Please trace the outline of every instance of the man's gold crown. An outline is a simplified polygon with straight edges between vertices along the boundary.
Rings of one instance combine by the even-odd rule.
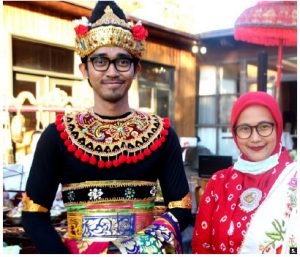
[[[79,24],[75,29],[76,33],[75,46],[75,50],[82,58],[90,54],[98,48],[105,46],[115,46],[120,47],[126,50],[135,57],[141,58],[142,54],[144,50],[144,40],[136,40],[133,34],[131,26],[122,19],[115,15],[109,4],[105,9],[103,16],[92,24],[91,25],[91,29],[88,31],[87,23],[86,25]],[[77,30],[80,25],[84,29],[80,31],[82,32],[77,32]]]

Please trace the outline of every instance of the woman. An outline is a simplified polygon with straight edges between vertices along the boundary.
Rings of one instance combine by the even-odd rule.
[[[251,92],[243,95],[234,104],[231,116],[231,127],[234,140],[242,154],[233,166],[215,173],[208,183],[200,203],[196,218],[195,230],[193,235],[192,246],[193,253],[289,253],[295,250],[296,244],[295,232],[296,216],[296,199],[297,175],[296,165],[289,156],[287,151],[280,143],[283,125],[281,113],[276,100],[265,92]]]

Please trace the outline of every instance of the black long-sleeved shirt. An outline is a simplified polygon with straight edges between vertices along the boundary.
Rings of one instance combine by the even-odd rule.
[[[87,181],[112,180],[128,180],[155,181],[159,180],[166,206],[171,201],[177,201],[182,199],[189,191],[188,185],[184,170],[181,153],[181,149],[175,132],[171,127],[165,142],[155,151],[151,155],[136,163],[126,164],[115,167],[99,169],[97,165],[93,166],[87,163],[83,163],[68,151],[56,128],[55,124],[50,124],[43,133],[38,143],[35,153],[26,188],[26,192],[32,201],[50,210],[59,184],[77,183]],[[22,216],[24,229],[30,236],[34,244],[40,253],[68,253],[67,249],[64,245],[51,222],[49,213],[35,212],[27,212],[23,211]],[[175,209],[168,210],[176,217],[179,222],[182,231],[187,225],[190,217],[190,209],[173,208]]]

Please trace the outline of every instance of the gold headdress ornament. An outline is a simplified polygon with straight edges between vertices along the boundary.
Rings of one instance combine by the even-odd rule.
[[[98,48],[105,46],[115,46],[120,47],[126,50],[135,57],[141,58],[144,47],[145,40],[148,35],[148,31],[143,27],[140,21],[133,26],[132,26],[124,20],[118,17],[114,12],[110,5],[107,5],[102,16],[92,24],[88,22],[88,18],[84,17],[80,20],[75,20],[75,29],[76,35],[75,50],[79,55],[82,58],[88,55],[94,51]]]

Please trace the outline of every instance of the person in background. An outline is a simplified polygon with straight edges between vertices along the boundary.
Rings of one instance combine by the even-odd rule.
[[[98,1],[89,20],[83,17],[76,25],[76,52],[80,55],[82,62],[79,67],[83,75],[87,79],[94,92],[94,107],[84,111],[58,116],[55,123],[49,125],[39,140],[30,172],[23,201],[23,226],[40,253],[80,253],[85,254],[96,253],[182,253],[181,232],[187,225],[191,211],[191,198],[181,156],[181,150],[178,138],[168,119],[134,110],[129,107],[128,92],[133,80],[141,69],[140,59],[144,48],[144,41],[148,33],[139,21],[135,26],[129,24],[122,10],[112,1]],[[62,184],[62,194],[67,213],[68,233],[61,238],[50,221],[49,211],[60,183]],[[153,217],[153,209],[158,179],[167,209],[165,213],[155,219]]]
[[[193,234],[192,247],[193,253],[224,254],[248,253],[253,254],[280,253],[285,254],[297,250],[296,240],[297,188],[297,174],[296,165],[289,156],[288,152],[280,143],[283,127],[281,112],[275,98],[264,92],[251,92],[243,95],[234,104],[231,115],[231,127],[234,140],[240,150],[241,154],[237,161],[232,167],[216,172],[209,181],[200,202],[196,218],[195,230]]]

